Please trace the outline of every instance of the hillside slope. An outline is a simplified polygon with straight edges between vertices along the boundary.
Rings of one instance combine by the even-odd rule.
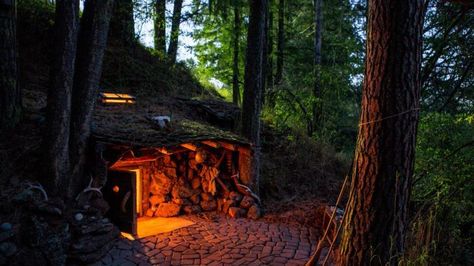
[[[333,202],[337,196],[341,181],[348,169],[348,160],[335,152],[332,147],[317,142],[307,137],[288,131],[283,132],[264,126],[262,138],[263,151],[261,192],[266,201],[268,210],[273,213],[272,219],[281,215],[280,211],[284,211],[290,220],[308,222],[307,217],[315,216],[314,202]],[[229,130],[236,129],[235,125],[218,121],[207,112],[210,108],[221,113],[230,113],[228,120],[238,119],[238,108],[221,100],[214,94],[204,89],[193,76],[189,69],[182,65],[171,67],[148,49],[137,43],[131,48],[125,48],[112,38],[107,45],[101,87],[101,91],[110,91],[127,92],[136,95],[139,103],[163,115],[169,115],[210,124]],[[35,179],[35,175],[41,153],[39,146],[44,118],[43,110],[46,105],[46,94],[48,86],[52,46],[52,27],[54,19],[54,11],[51,6],[38,1],[22,0],[18,9],[18,28],[20,81],[25,109],[25,120],[9,142],[0,147],[5,153],[9,153],[12,169],[7,171],[8,167],[2,168],[2,174],[15,175],[17,181],[24,178]],[[11,160],[12,157],[21,162],[27,161],[32,162],[26,167]],[[18,146],[27,147],[24,149],[17,149]],[[189,100],[196,97],[202,100]]]
[[[102,78],[100,82],[100,90],[107,90],[127,92],[140,95],[157,96],[171,96],[178,95],[183,97],[210,96],[210,93],[201,86],[185,66],[178,64],[172,67],[165,61],[154,55],[151,50],[138,43],[134,44],[133,47],[124,47],[113,36],[109,36],[108,44],[105,53]],[[40,1],[28,0],[21,0],[18,7],[18,26],[17,30],[19,50],[19,59],[20,73],[22,81],[21,86],[22,90],[34,90],[46,92],[50,68],[52,51],[54,47],[52,44],[54,40],[53,36],[54,12],[52,5]]]

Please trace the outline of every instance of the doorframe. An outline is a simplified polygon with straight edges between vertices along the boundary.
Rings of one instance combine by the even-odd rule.
[[[129,167],[111,168],[108,170],[122,172],[131,173],[132,178],[131,183],[132,193],[131,191],[132,205],[132,236],[135,237],[137,236],[137,194],[138,196],[137,189],[137,182],[141,182],[142,168],[139,166],[133,167],[135,166],[131,166]]]

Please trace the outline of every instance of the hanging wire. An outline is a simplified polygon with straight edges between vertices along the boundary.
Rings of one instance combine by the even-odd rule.
[[[380,122],[385,120],[388,119],[402,115],[408,113],[419,110],[420,108],[416,107],[418,108],[415,108],[408,110],[405,111],[397,114],[387,116],[380,119],[370,121],[362,123],[361,122],[358,126],[360,127],[369,124]]]

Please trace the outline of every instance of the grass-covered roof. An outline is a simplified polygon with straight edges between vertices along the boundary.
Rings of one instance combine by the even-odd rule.
[[[225,131],[207,124],[186,119],[186,118],[171,115],[171,122],[167,127],[161,128],[154,122],[150,118],[154,116],[171,114],[167,110],[133,105],[129,106],[104,106],[98,105],[94,113],[94,120],[92,126],[92,133],[95,139],[102,142],[123,145],[139,147],[162,147],[173,146],[178,144],[206,140],[220,140],[242,144],[247,144],[246,140],[239,136],[229,131]]]

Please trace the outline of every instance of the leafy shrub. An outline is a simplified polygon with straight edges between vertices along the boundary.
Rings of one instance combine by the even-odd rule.
[[[474,181],[473,177],[474,169],[474,114],[452,115],[437,113],[431,113],[422,117],[419,127],[412,202],[414,211],[408,241],[408,249],[405,262],[416,264],[435,263],[455,265],[467,264],[472,265],[473,261],[474,239]]]

